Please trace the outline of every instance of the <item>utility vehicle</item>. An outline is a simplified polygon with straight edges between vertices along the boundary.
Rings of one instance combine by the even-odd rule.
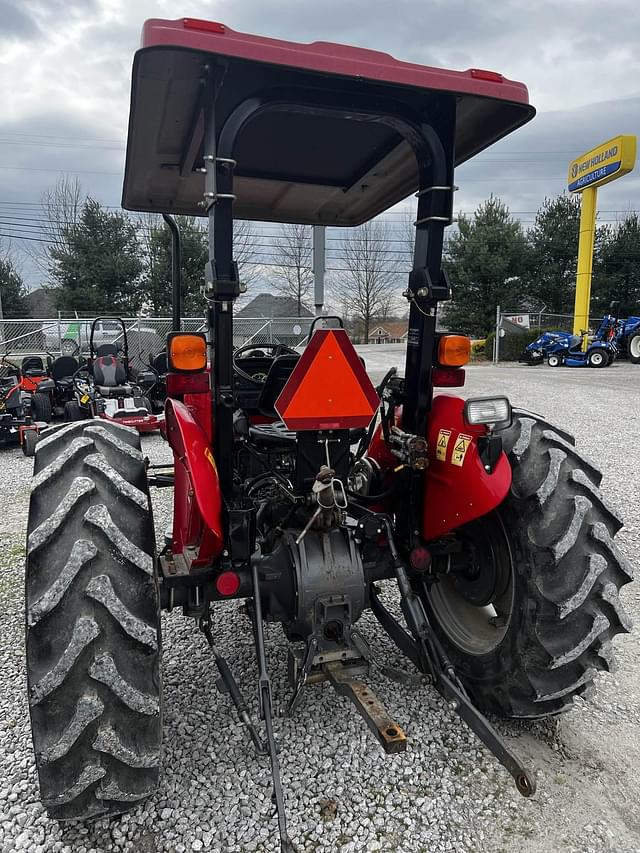
[[[154,792],[160,770],[162,714],[160,612],[178,608],[198,626],[212,650],[226,695],[210,700],[233,704],[248,733],[247,750],[270,759],[281,849],[291,852],[275,737],[274,697],[263,630],[264,620],[280,622],[289,641],[290,713],[321,679],[350,699],[386,752],[402,752],[413,720],[394,721],[362,677],[380,678],[375,655],[357,620],[368,607],[407,658],[410,673],[377,658],[385,674],[413,683],[417,672],[435,688],[512,775],[523,796],[534,793],[535,779],[485,716],[531,718],[561,713],[588,692],[597,671],[610,668],[612,637],[628,627],[617,596],[631,573],[613,538],[621,525],[597,491],[602,475],[578,453],[571,435],[535,414],[512,407],[498,387],[493,398],[467,399],[440,391],[463,386],[470,341],[458,335],[436,335],[436,312],[452,290],[442,266],[443,235],[452,218],[455,167],[534,117],[525,86],[490,70],[447,71],[401,62],[384,53],[325,43],[303,45],[239,33],[217,22],[148,20],[134,63],[123,203],[128,210],[207,216],[211,258],[204,271],[207,335],[179,332],[179,300],[174,297],[174,330],[168,337],[166,432],[175,460],[172,476],[145,463],[136,433],[108,420],[54,427],[38,441],[29,517],[26,595],[29,702],[42,799],[51,816],[62,820],[120,813]],[[257,356],[233,350],[233,308],[242,287],[233,254],[233,218],[352,227],[364,222],[416,192],[414,261],[404,293],[409,309],[407,353],[403,376],[393,371],[374,389],[343,328],[316,328],[302,355],[276,346]],[[244,600],[249,634],[255,642],[260,725],[255,721],[218,644],[218,601]],[[174,517],[165,548],[157,555],[148,486],[174,488]]]

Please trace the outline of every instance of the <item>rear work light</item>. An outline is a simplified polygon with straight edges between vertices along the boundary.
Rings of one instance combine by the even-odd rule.
[[[467,336],[459,335],[443,335],[439,338],[437,360],[439,365],[447,367],[459,367],[468,363],[470,359],[471,349],[471,344],[470,340]]]
[[[168,335],[168,360],[169,370],[184,373],[203,371],[207,365],[207,348],[205,335],[200,333],[189,333],[173,332]]]
[[[472,425],[484,424],[496,429],[504,429],[511,425],[512,419],[512,414],[510,402],[505,396],[469,399],[464,404],[464,415],[466,422]]]

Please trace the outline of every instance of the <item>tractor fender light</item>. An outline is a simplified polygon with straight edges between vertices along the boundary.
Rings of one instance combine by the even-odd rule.
[[[469,362],[471,353],[471,343],[469,337],[461,335],[442,335],[439,340],[437,360],[439,365],[449,367],[461,367]]]
[[[512,422],[512,414],[510,402],[506,397],[500,396],[498,397],[476,398],[466,400],[464,407],[464,417],[467,423],[471,425],[485,424],[496,429],[504,429],[510,426]]]
[[[435,387],[462,387],[465,383],[465,370],[460,368],[449,368],[435,367],[432,372],[432,385]]]
[[[234,571],[223,571],[216,579],[215,584],[217,591],[221,596],[228,597],[234,595],[238,590],[240,586],[240,577]]]
[[[189,333],[173,332],[168,335],[168,358],[169,370],[185,373],[204,371],[207,365],[207,347],[205,335],[200,333]]]
[[[168,373],[166,379],[167,395],[170,397],[180,397],[185,394],[207,393],[210,387],[209,378],[209,374],[205,372],[189,374]]]

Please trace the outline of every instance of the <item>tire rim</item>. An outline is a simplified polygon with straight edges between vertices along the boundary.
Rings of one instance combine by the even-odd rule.
[[[640,359],[640,336],[636,335],[630,340],[629,351],[632,358]]]
[[[601,366],[604,360],[603,353],[596,352],[591,354],[591,363],[595,366]]]
[[[559,357],[555,356],[551,356],[548,358],[548,362],[549,366],[554,367],[559,365]]]
[[[490,653],[502,643],[510,627],[514,606],[514,573],[512,556],[505,530],[498,516],[494,514],[480,523],[476,521],[465,528],[461,537],[470,548],[464,550],[467,558],[472,547],[478,556],[473,572],[467,574],[456,571],[454,566],[449,573],[440,575],[440,580],[429,588],[427,595],[434,615],[441,629],[454,644],[465,653],[478,656]],[[494,588],[492,595],[483,595],[492,584]]]

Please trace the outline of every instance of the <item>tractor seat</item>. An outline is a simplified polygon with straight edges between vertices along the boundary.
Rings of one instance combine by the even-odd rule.
[[[279,417],[275,409],[275,403],[280,395],[300,358],[298,354],[283,354],[272,360],[260,392],[257,402],[257,408],[261,415],[275,418]]]
[[[96,383],[96,388],[102,397],[115,397],[132,396],[134,392],[133,388],[129,385],[123,385],[107,386]]]
[[[127,383],[127,376],[125,368],[121,361],[112,355],[106,355],[97,358],[94,362],[92,367],[95,384],[98,391],[103,397],[130,396],[134,393],[131,385]]]
[[[283,422],[278,420],[270,423],[249,426],[249,435],[253,443],[263,446],[275,447],[294,443],[296,439],[296,433],[289,430],[285,427]]]
[[[110,343],[99,345],[96,351],[96,355],[98,358],[102,357],[113,356],[117,356],[119,351],[117,345]]]
[[[46,373],[42,357],[37,356],[31,356],[23,359],[21,369],[23,375],[29,377],[35,377],[43,375]]]
[[[52,362],[50,370],[50,376],[60,387],[67,388],[72,386],[74,374],[78,371],[80,365],[76,358],[69,356],[60,356]]]

